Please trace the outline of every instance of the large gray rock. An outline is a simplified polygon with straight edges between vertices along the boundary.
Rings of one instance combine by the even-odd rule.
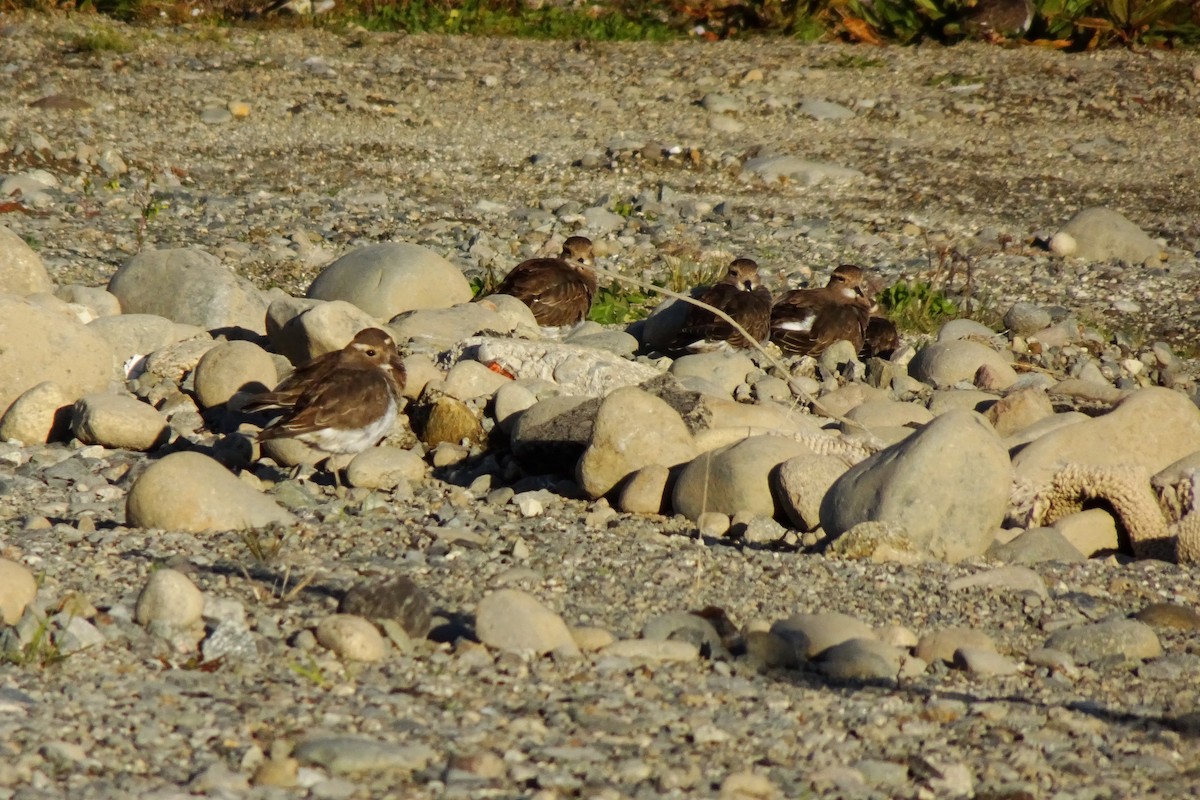
[[[1050,239],[1050,248],[1056,255],[1090,261],[1120,260],[1136,264],[1160,261],[1163,248],[1135,224],[1116,211],[1101,207],[1094,207],[1080,211]]]
[[[779,500],[787,516],[796,527],[803,531],[813,530],[820,525],[820,508],[827,491],[849,468],[847,462],[840,457],[829,455],[805,454],[790,459],[782,463],[775,474]]]
[[[472,337],[459,344],[461,356],[501,368],[519,380],[539,380],[556,384],[562,393],[592,397],[602,397],[619,387],[639,384],[661,376],[661,371],[652,366],[628,360],[608,351],[565,343],[542,340],[525,340],[485,337]]]
[[[17,440],[25,444],[43,443],[66,438],[69,431],[73,403],[66,398],[60,387],[51,381],[46,381],[27,390],[14,401],[0,418],[0,440]]]
[[[137,527],[190,532],[249,529],[277,523],[290,524],[295,522],[294,517],[269,498],[239,480],[215,460],[195,451],[183,451],[170,454],[149,466],[135,481],[127,497],[126,514],[128,524]]]
[[[190,338],[204,331],[198,326],[178,323],[164,317],[152,314],[122,314],[97,318],[88,324],[89,329],[105,339],[109,344],[119,364],[125,364],[135,356],[145,356],[170,345]]]
[[[239,392],[260,393],[273,388],[279,381],[273,358],[265,350],[251,342],[235,340],[221,343],[206,352],[198,362],[194,372],[195,395],[200,408],[206,409],[226,403]]]
[[[488,595],[478,602],[476,613],[476,633],[483,644],[499,650],[540,655],[553,652],[558,655],[577,656],[581,654],[568,628],[559,615],[546,608],[536,598],[520,590],[504,589]]]
[[[813,452],[805,444],[788,437],[769,435],[761,435],[748,438],[736,444],[699,455],[683,468],[673,488],[672,499],[674,510],[695,521],[705,512],[721,512],[732,517],[739,512],[748,512],[756,516],[775,517],[777,509],[771,489],[770,476],[778,465],[794,457]]]
[[[812,186],[823,183],[845,184],[861,179],[864,174],[858,170],[824,162],[813,161],[790,155],[768,155],[749,159],[743,166],[741,176],[744,181],[756,176],[768,184],[783,180],[802,186]]]
[[[379,323],[370,315],[351,303],[340,301],[323,302],[317,301],[298,301],[312,304],[280,322],[293,308],[294,298],[274,300],[269,308],[269,335],[273,349],[296,365],[304,364],[326,353],[344,348],[358,332],[371,327],[378,327]]]
[[[31,571],[23,565],[0,557],[0,625],[14,625],[20,619],[28,605],[33,602],[37,594],[37,583]]]
[[[675,360],[668,370],[678,379],[699,378],[718,388],[722,394],[732,395],[736,387],[746,381],[747,374],[756,368],[752,360],[744,354],[732,351],[716,351],[712,352],[692,354],[683,356]]]
[[[460,270],[445,259],[428,249],[411,243],[392,242],[369,245],[352,250],[333,262],[321,272],[309,287],[306,297],[324,300],[342,300],[352,303],[379,320],[389,320],[398,314],[415,309],[442,308],[469,301],[472,296],[470,286]]]
[[[493,302],[482,301],[477,303],[466,303],[447,308],[413,310],[396,316],[389,321],[388,327],[398,342],[413,340],[413,344],[429,346],[436,349],[444,349],[461,340],[481,334],[509,334],[517,327],[511,319],[501,314]],[[530,312],[533,330],[537,329],[536,321]]]
[[[28,246],[22,238],[5,227],[0,225],[0,292],[21,296],[42,292],[52,292],[54,287],[39,255]]]
[[[573,474],[576,466],[591,440],[594,420],[600,400],[565,395],[544,399],[519,414],[511,429],[510,439],[513,455],[529,471],[539,474],[551,472]]]
[[[1156,473],[1180,458],[1200,450],[1200,410],[1186,395],[1164,388],[1150,387],[1134,392],[1107,414],[1053,430],[1028,444],[1012,460],[1017,479],[1035,487],[1045,486],[1059,469],[1068,464],[1143,468],[1149,476]]]
[[[994,386],[1001,389],[1009,386],[1018,379],[1007,358],[988,346],[972,340],[956,339],[936,342],[919,351],[910,364],[909,370],[912,377],[936,387],[948,386],[964,381],[971,382],[982,366],[991,370],[998,380]]]
[[[106,394],[89,394],[76,401],[73,412],[71,428],[75,436],[86,444],[99,444],[105,447],[144,451],[152,450],[166,441],[169,434],[167,420],[152,406],[128,395]]]
[[[1143,622],[1129,619],[1111,619],[1056,631],[1046,641],[1044,647],[1066,652],[1078,662],[1088,664],[1107,657],[1119,657],[1129,660],[1139,660],[1156,658],[1162,655],[1161,644],[1154,630]]]
[[[1002,442],[983,418],[973,412],[951,411],[937,418],[905,440],[873,455],[849,470],[829,489],[821,508],[822,527],[834,538],[864,521],[894,522],[903,527],[911,543],[935,558],[953,562],[984,553],[1006,513],[1011,485],[1010,461]]]
[[[268,303],[250,282],[223,265],[216,257],[197,249],[179,248],[160,250],[146,250],[133,257],[118,269],[109,283],[108,290],[120,299],[124,313],[155,314],[175,321],[198,326],[206,330],[239,328],[258,333],[266,333],[265,314]]]
[[[653,464],[669,467],[691,460],[697,454],[696,446],[686,424],[675,410],[663,400],[637,387],[625,387],[612,392],[601,403],[594,422],[591,440],[578,465],[576,478],[588,495],[594,498],[603,496],[640,468]]]
[[[80,323],[46,311],[12,295],[0,294],[0,417],[24,391],[44,382],[52,381],[60,388],[66,401],[71,402],[87,393],[104,390],[117,375],[112,349],[105,340]]]

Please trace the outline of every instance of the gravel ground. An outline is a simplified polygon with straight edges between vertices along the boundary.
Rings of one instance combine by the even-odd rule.
[[[1155,561],[1036,565],[1049,594],[948,586],[984,565],[877,565],[707,541],[684,519],[605,513],[605,507],[555,495],[538,518],[487,500],[490,479],[450,472],[406,492],[311,502],[301,526],[282,534],[201,536],[125,529],[122,493],[145,457],[118,451],[0,445],[0,556],[24,562],[40,576],[49,607],[84,608],[109,641],[61,660],[0,666],[0,798],[229,796],[400,797],[880,797],[1101,798],[1194,796],[1200,777],[1199,649],[1193,632],[1157,628],[1165,655],[1145,663],[1114,658],[1061,671],[1022,661],[1063,624],[1135,613],[1153,601],[1200,605],[1200,573]],[[0,17],[0,175],[47,169],[62,185],[1,219],[38,248],[56,282],[100,285],[141,246],[199,245],[259,284],[301,293],[326,259],[354,245],[393,237],[430,246],[473,273],[509,267],[557,232],[576,230],[597,206],[632,212],[593,235],[607,246],[609,264],[636,275],[750,254],[778,287],[847,260],[870,265],[885,278],[949,279],[988,316],[1021,299],[1063,307],[1100,329],[1139,341],[1166,340],[1190,354],[1197,323],[1197,84],[1189,55],[1116,51],[1081,55],[976,46],[872,49],[762,41],[670,45],[542,43],[279,31],[127,30],[129,53],[71,51],[89,18]],[[760,671],[744,660],[640,663],[618,658],[532,659],[497,654],[462,640],[482,595],[503,586],[527,589],[569,622],[633,638],[653,615],[719,605],[738,626],[803,612],[841,611],[873,626],[902,625],[917,634],[955,625],[980,630],[1023,667],[1015,676],[979,676],[939,664],[895,684],[834,683],[814,669]],[[304,636],[353,583],[401,572],[425,588],[440,616],[434,635],[376,665],[342,664]],[[128,621],[146,576],[165,565],[183,571],[211,597],[241,604],[255,655],[202,664]],[[1075,211],[1095,204],[1113,207],[1165,242],[1171,255],[1160,267],[1065,264],[1038,245]],[[349,771],[302,767],[297,790],[247,783],[260,764],[319,730],[395,745],[375,760],[361,743],[343,745],[366,765]],[[851,167],[866,177],[846,184],[763,184],[738,175],[747,155],[768,150]],[[817,122],[797,110],[803,98],[836,101],[855,115]],[[87,100],[85,110],[29,107],[55,93]]]

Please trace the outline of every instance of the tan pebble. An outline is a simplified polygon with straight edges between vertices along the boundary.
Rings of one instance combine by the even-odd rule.
[[[228,103],[228,109],[233,116],[239,118],[244,118],[250,115],[252,106],[248,103],[243,101],[232,101]]]
[[[261,786],[272,786],[290,788],[297,786],[298,766],[298,761],[292,757],[279,760],[269,760],[262,763],[255,772],[251,780],[252,785]]]
[[[611,644],[616,640],[614,635],[604,628],[583,626],[584,627],[569,627],[570,634],[579,648],[586,652],[599,650]]]
[[[386,653],[386,646],[382,636],[372,623],[358,616],[342,614],[334,614],[322,620],[316,630],[316,639],[320,644],[343,658],[354,661],[373,662],[382,660]]]
[[[1200,630],[1200,614],[1191,608],[1178,604],[1166,602],[1161,602],[1148,605],[1136,614],[1135,618],[1148,625],[1163,628],[1172,628],[1182,630]]]
[[[6,625],[13,625],[21,618],[26,608],[36,597],[37,584],[32,573],[24,565],[5,559],[0,559],[0,620]]]
[[[180,628],[185,628],[193,625],[201,620],[204,604],[203,594],[187,576],[173,569],[160,569],[151,574],[138,598],[135,609],[135,620],[142,625],[148,625],[153,622],[165,623]]]

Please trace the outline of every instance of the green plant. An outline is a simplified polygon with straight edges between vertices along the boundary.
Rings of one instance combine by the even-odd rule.
[[[607,287],[600,287],[594,299],[588,319],[603,324],[624,324],[646,317],[649,312],[650,296],[643,292],[623,288],[618,282],[614,281]]]
[[[631,200],[618,200],[613,202],[612,209],[614,213],[626,218],[630,217],[637,211],[636,206]]]
[[[76,35],[70,41],[68,47],[73,51],[78,52],[101,53],[99,52],[125,53],[130,52],[134,47],[132,40],[113,28],[99,27],[85,33]]]
[[[1081,16],[1073,20],[1076,28],[1094,31],[1093,44],[1103,38],[1115,38],[1124,43],[1142,40],[1154,33],[1166,34],[1173,17],[1178,21],[1184,21],[1178,14],[1185,5],[1179,0],[1097,0],[1084,8],[1100,11],[1101,16]]]
[[[268,532],[262,529],[248,529],[238,533],[242,542],[256,561],[264,564],[272,562],[277,559],[284,543],[284,537],[274,531]]]
[[[704,286],[713,284],[724,274],[728,262],[716,261],[705,263],[696,262],[672,256],[665,256],[663,260],[667,267],[665,280],[657,282],[668,290],[680,293],[686,293],[698,286]]]
[[[943,321],[958,316],[959,310],[955,303],[927,282],[916,282],[902,281],[886,288],[878,295],[877,302],[891,320],[901,329],[925,332],[930,332],[937,328]]]
[[[45,668],[60,663],[68,658],[69,654],[63,653],[59,648],[50,631],[50,619],[44,616],[39,622],[28,642],[16,650],[11,650],[0,653],[0,663],[7,663],[22,666],[34,666]]]
[[[289,663],[288,668],[290,671],[299,677],[307,680],[318,687],[324,687],[327,682],[327,677],[323,668],[310,657],[304,664],[296,663]]]

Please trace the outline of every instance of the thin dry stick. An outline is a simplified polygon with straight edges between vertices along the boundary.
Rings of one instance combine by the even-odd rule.
[[[725,312],[692,297],[655,285],[648,281],[593,266],[592,270],[602,276],[631,284],[640,288],[659,293],[707,310],[731,325],[737,331],[770,363],[788,376],[787,381],[790,390],[807,403],[820,414],[835,420],[851,428],[861,430],[870,435],[869,429],[858,423],[831,412],[792,378],[788,369],[783,363],[768,351],[746,330]]]

